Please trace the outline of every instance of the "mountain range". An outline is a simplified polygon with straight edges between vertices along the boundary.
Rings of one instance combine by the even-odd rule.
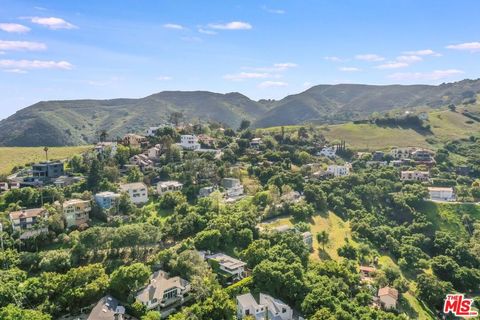
[[[203,91],[165,91],[138,99],[82,100],[42,101],[18,111],[13,115],[0,122],[0,146],[57,146],[91,144],[98,140],[99,132],[105,130],[112,139],[129,132],[144,132],[147,127],[157,125],[167,121],[173,112],[182,112],[186,120],[217,121],[235,129],[243,119],[250,120],[254,127],[264,127],[310,123],[341,123],[365,118],[376,112],[382,113],[392,110],[408,110],[420,107],[437,108],[452,104],[472,103],[480,92],[480,79],[441,84],[437,86],[427,85],[370,85],[354,84],[318,85],[298,94],[290,95],[278,101],[266,100],[255,101],[237,92],[224,94]]]

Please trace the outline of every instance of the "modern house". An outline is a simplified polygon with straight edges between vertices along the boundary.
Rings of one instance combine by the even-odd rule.
[[[223,275],[226,280],[237,281],[242,279],[245,275],[245,268],[246,264],[244,262],[229,256],[223,253],[218,253],[206,256],[207,259],[212,266],[214,270],[218,272]]]
[[[95,196],[95,200],[98,205],[101,209],[108,210],[112,208],[116,208],[118,204],[121,195],[117,193],[107,191],[105,192],[101,192],[96,194]]]
[[[239,179],[233,178],[224,178],[221,183],[222,185],[226,190],[226,195],[229,197],[233,198],[238,197],[244,194],[244,188]]]
[[[120,184],[120,190],[128,194],[131,200],[134,204],[142,204],[148,202],[148,190],[147,186],[143,183],[137,182],[137,183]]]
[[[64,166],[63,162],[59,161],[48,161],[46,162],[42,162],[32,165],[32,176],[41,180],[48,179],[54,179],[64,175],[65,174],[64,170]]]
[[[385,155],[383,151],[376,151],[372,153],[372,160],[375,161],[383,161],[384,157],[384,155]]]
[[[66,201],[60,206],[59,201],[54,204],[62,209],[63,215],[65,219],[67,228],[70,227],[75,226],[79,227],[87,223],[89,219],[89,214],[91,210],[91,206],[90,201],[86,200],[76,199],[71,199]]]
[[[80,182],[84,180],[84,178],[83,177],[73,176],[74,177],[68,176],[61,176],[57,178],[53,181],[53,183],[54,185],[59,188],[63,188],[74,184]]]
[[[151,137],[156,135],[158,130],[163,127],[159,126],[156,126],[154,127],[149,127],[146,132],[146,136],[147,136]]]
[[[181,191],[183,187],[183,184],[177,181],[159,181],[156,187],[158,195],[162,195],[169,192],[177,191]]]
[[[429,172],[427,171],[401,171],[401,175],[400,179],[403,181],[428,181],[430,177]]]
[[[118,300],[108,294],[107,296],[101,298],[94,307],[91,311],[87,319],[88,320],[121,320],[125,319],[125,307],[121,306]]]
[[[143,154],[139,154],[135,155],[129,159],[130,164],[135,165],[139,167],[141,171],[144,171],[148,169],[152,169],[154,167],[154,163],[147,155]]]
[[[347,176],[350,174],[351,166],[349,163],[344,164],[346,165],[329,165],[327,169],[327,172],[332,173],[334,177],[338,177]]]
[[[179,144],[179,146],[186,150],[197,150],[201,148],[201,146],[199,142],[198,143],[198,138],[194,135],[181,135],[181,141]]]
[[[259,302],[258,304],[250,292],[236,297],[237,305],[237,315],[238,319],[243,319],[248,316],[252,317],[256,320],[263,320],[267,319],[272,320],[293,320],[293,310],[285,303],[266,294],[260,293],[259,298]]]
[[[33,228],[33,226],[37,223],[39,219],[44,218],[48,216],[48,211],[43,208],[35,208],[33,209],[26,209],[18,211],[11,212],[9,215],[10,220],[13,230],[19,232],[26,231]],[[43,231],[42,229],[41,232],[46,231],[46,227]],[[36,235],[32,233],[31,236]],[[28,236],[23,238],[28,238]]]
[[[170,278],[165,271],[159,270],[154,273],[151,277],[148,285],[136,293],[136,300],[140,302],[145,306],[147,310],[151,310],[155,309],[161,311],[166,308],[178,306],[187,301],[189,297],[188,295],[191,290],[189,282],[177,276]]]
[[[396,309],[398,298],[398,292],[396,289],[389,287],[384,287],[379,289],[378,294],[378,298],[380,306],[385,309]]]
[[[410,147],[405,147],[401,148],[395,148],[390,151],[390,155],[395,159],[399,160],[409,158],[411,157],[412,152],[416,150],[416,148]]]
[[[452,187],[429,187],[428,189],[429,195],[431,200],[438,201],[455,201],[456,199],[454,193],[454,191]]]

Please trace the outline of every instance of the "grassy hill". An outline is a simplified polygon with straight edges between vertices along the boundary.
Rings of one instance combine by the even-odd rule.
[[[345,140],[350,147],[356,150],[373,150],[387,148],[393,146],[403,147],[410,146],[418,146],[422,147],[435,148],[439,143],[460,138],[468,137],[480,133],[480,122],[471,119],[461,113],[466,110],[472,112],[480,112],[480,105],[472,105],[472,106],[457,108],[457,111],[453,112],[448,109],[430,111],[428,114],[428,119],[427,123],[431,126],[431,134],[427,134],[410,129],[395,127],[390,127],[380,126],[373,124],[355,124],[351,122],[337,125],[321,125],[317,127],[320,131],[329,141],[340,140]],[[285,131],[295,131],[302,126],[286,126]],[[264,130],[271,132],[280,132],[280,127],[273,127]]]
[[[0,146],[57,146],[91,144],[97,141],[101,131],[105,130],[112,139],[129,132],[144,132],[147,127],[168,121],[170,114],[174,112],[182,112],[186,121],[209,120],[221,122],[233,128],[237,128],[242,119],[248,119],[257,127],[263,127],[309,123],[316,124],[337,124],[359,119],[363,119],[376,112],[422,108],[435,109],[451,104],[459,105],[473,102],[480,91],[480,80],[464,80],[459,82],[444,84],[438,86],[418,85],[405,86],[397,85],[381,86],[348,84],[315,86],[301,93],[289,96],[279,101],[267,100],[254,101],[239,93],[221,94],[203,91],[170,91],[162,92],[138,99],[46,101],[37,103],[18,112],[6,119],[0,121]],[[349,131],[356,136],[360,128],[364,137],[363,146],[370,146],[369,140],[374,141],[376,137],[373,133],[396,137],[397,131],[369,132],[369,127],[347,127],[329,128],[335,134],[343,132],[347,137]],[[451,114],[450,122],[455,123],[452,128],[461,127],[462,118],[456,119]],[[403,132],[411,139],[422,139],[414,133]],[[443,122],[442,118],[434,121]]]
[[[0,147],[0,174],[9,174],[13,168],[17,166],[24,166],[27,164],[45,160],[45,152],[43,151],[43,147]],[[64,159],[83,152],[90,148],[90,146],[79,146],[75,147],[51,147],[48,151],[49,159]]]

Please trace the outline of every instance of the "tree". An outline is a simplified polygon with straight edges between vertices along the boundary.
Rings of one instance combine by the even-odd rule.
[[[251,123],[249,120],[243,119],[240,124],[239,130],[241,130],[239,131],[245,130],[250,127]]]
[[[141,320],[161,320],[161,313],[158,311],[148,311],[145,315],[141,317]]]
[[[95,158],[94,158],[91,163],[87,178],[86,185],[87,189],[93,192],[97,192],[102,178],[102,166],[99,160]]]
[[[210,250],[214,251],[218,250],[220,246],[221,236],[222,236],[219,230],[214,229],[212,230],[205,230],[198,233],[195,238],[195,244],[198,249],[205,250]]]
[[[132,183],[136,182],[140,182],[142,181],[144,176],[143,174],[138,167],[135,166],[129,169],[127,177],[127,182]]]
[[[440,308],[447,294],[452,292],[453,290],[451,283],[438,280],[436,276],[428,274],[422,274],[417,277],[417,293],[419,298],[427,303],[427,305],[435,306],[436,308]]]
[[[110,288],[114,294],[118,296],[121,299],[126,300],[129,294],[130,294],[134,291],[139,289],[145,285],[150,276],[151,271],[148,267],[141,263],[135,263],[129,266],[122,266],[113,272],[111,276],[110,283]]]
[[[19,307],[11,304],[7,306],[0,309],[0,319],[5,320],[18,320],[22,319],[35,320],[52,320],[51,316],[36,310],[30,310],[22,309]]]
[[[341,247],[337,249],[338,255],[346,258],[350,260],[356,260],[357,258],[357,250],[353,245],[348,242],[346,244]]]
[[[322,244],[322,249],[325,250],[325,243],[326,245],[329,241],[329,237],[328,233],[324,230],[322,231],[317,233],[316,235],[318,243]]]

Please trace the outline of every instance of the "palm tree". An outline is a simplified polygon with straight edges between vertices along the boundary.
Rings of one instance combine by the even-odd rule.
[[[46,161],[48,161],[48,147],[44,147],[43,151],[45,152],[46,157]]]
[[[322,249],[325,250],[325,243],[326,245],[329,241],[329,237],[328,233],[324,230],[318,233],[317,232],[316,238],[317,236],[317,241],[322,244]]]

